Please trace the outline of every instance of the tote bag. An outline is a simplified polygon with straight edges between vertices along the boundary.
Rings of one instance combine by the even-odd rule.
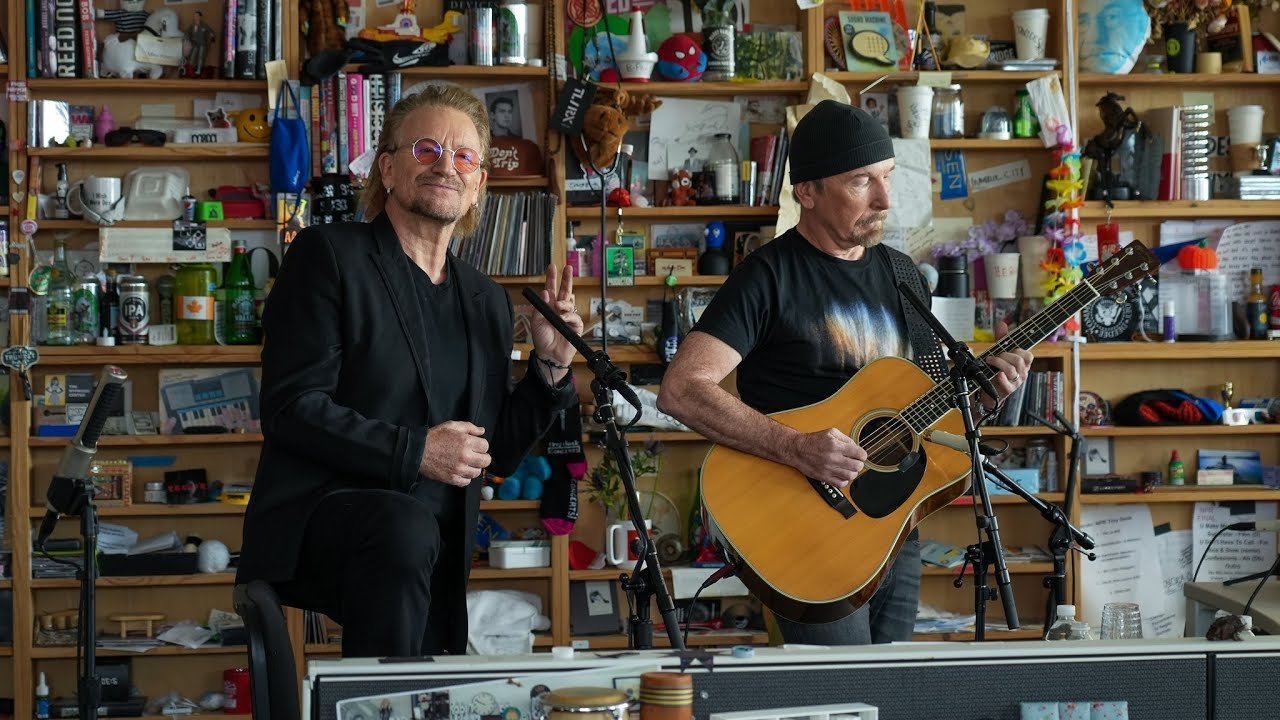
[[[310,146],[307,138],[305,124],[301,116],[299,102],[293,86],[284,80],[273,120],[269,151],[270,177],[271,190],[275,193],[300,193],[303,189],[311,171]],[[291,98],[293,107],[291,118],[288,105]]]

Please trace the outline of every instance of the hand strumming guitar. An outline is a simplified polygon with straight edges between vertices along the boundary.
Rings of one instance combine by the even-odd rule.
[[[862,470],[868,453],[851,438],[834,428],[821,431],[796,434],[789,443],[788,452],[790,456],[788,463],[808,477],[839,488],[847,487]]]

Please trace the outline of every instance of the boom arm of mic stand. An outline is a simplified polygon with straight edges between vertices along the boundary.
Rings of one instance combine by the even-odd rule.
[[[1085,550],[1093,550],[1097,545],[1090,535],[1072,525],[1061,507],[1045,502],[1022,487],[999,468],[988,460],[984,459],[982,464],[984,471],[993,477],[997,482],[1010,491],[1022,498],[1038,510],[1044,518],[1067,531],[1075,543]]]

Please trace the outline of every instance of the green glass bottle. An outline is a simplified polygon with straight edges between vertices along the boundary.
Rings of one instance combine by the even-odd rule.
[[[224,335],[226,343],[230,345],[249,345],[258,343],[258,326],[255,305],[255,289],[246,248],[242,240],[232,240],[233,256],[225,277],[223,287],[225,296]]]
[[[185,345],[215,345],[214,322],[214,290],[216,286],[216,271],[210,263],[190,263],[181,265],[175,276],[175,316],[178,343]]]
[[[75,279],[66,257],[66,250],[64,241],[57,241],[53,263],[51,270],[46,301],[46,320],[47,324],[46,345],[75,345],[79,338],[73,332],[70,324],[73,304],[73,294]]]

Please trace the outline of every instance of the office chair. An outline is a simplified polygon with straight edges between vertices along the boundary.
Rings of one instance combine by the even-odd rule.
[[[247,584],[237,584],[233,591],[233,603],[236,611],[244,621],[248,639],[248,651],[251,686],[251,703],[254,720],[300,720],[299,692],[293,654],[282,606],[273,588],[265,581],[255,580]]]

